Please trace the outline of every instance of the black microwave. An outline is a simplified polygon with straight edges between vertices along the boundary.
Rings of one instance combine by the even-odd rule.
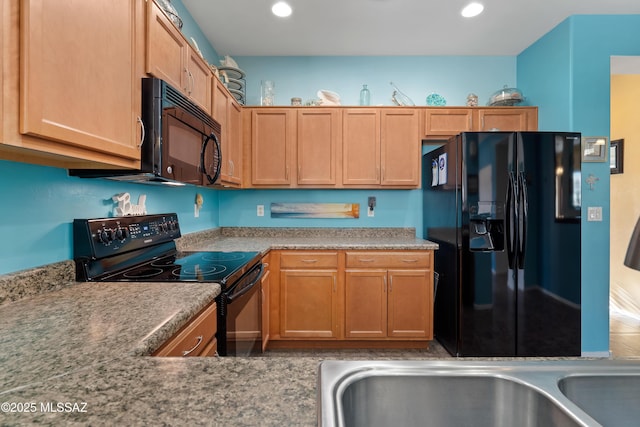
[[[207,185],[216,184],[220,176],[221,158],[221,125],[199,107],[177,90],[167,83],[157,78],[142,78],[142,119],[144,134],[143,143],[141,147],[141,170],[71,169],[69,175],[84,177],[99,177],[132,182]]]

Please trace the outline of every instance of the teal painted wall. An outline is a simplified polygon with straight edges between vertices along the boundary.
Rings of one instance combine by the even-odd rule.
[[[445,97],[448,105],[465,105],[467,95],[473,92],[479,96],[479,104],[485,105],[492,93],[506,85],[514,86],[516,82],[516,61],[514,56],[476,56],[472,57],[440,56],[430,57],[416,56],[378,57],[361,56],[357,57],[234,57],[239,66],[246,72],[247,105],[260,105],[260,81],[271,80],[275,82],[275,105],[290,105],[291,97],[301,97],[303,102],[317,98],[317,91],[322,89],[334,91],[340,95],[342,105],[358,105],[360,91],[365,83],[371,91],[371,105],[392,105],[391,96],[393,92],[392,82],[417,105],[426,105],[426,97],[434,91]]]
[[[0,212],[0,234],[3,238],[3,243],[0,247],[0,274],[11,272],[73,258],[71,224],[74,218],[91,218],[111,216],[116,205],[110,197],[123,192],[131,193],[132,203],[136,203],[140,194],[147,194],[146,205],[148,213],[178,212],[183,232],[188,233],[218,226],[218,215],[219,209],[217,191],[193,186],[177,187],[122,183],[100,179],[85,179],[69,177],[66,170],[0,160],[0,198],[2,205]],[[196,193],[203,194],[204,204],[198,218],[194,218],[194,204]]]
[[[584,16],[570,17],[523,52],[517,59],[518,84],[533,103],[540,106],[540,128],[544,130],[556,130],[561,129],[581,132],[585,136],[610,135],[610,57],[616,55],[640,55],[640,15]],[[609,229],[610,225],[609,194],[609,167],[607,163],[583,163],[582,217],[586,219],[586,211],[589,206],[603,206],[603,222],[582,222],[582,352],[588,354],[606,353],[609,348]],[[590,174],[598,179],[592,190],[585,180]]]

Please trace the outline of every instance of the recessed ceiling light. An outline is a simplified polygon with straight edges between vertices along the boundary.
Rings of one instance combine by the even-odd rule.
[[[478,15],[483,11],[484,7],[481,3],[473,2],[468,5],[461,10],[461,15],[464,17],[474,17]]]
[[[272,6],[272,13],[277,16],[280,17],[287,17],[291,15],[292,11],[292,10],[291,6],[287,3],[283,1],[279,1]]]

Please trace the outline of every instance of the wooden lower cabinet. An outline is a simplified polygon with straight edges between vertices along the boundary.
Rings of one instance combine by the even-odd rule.
[[[270,284],[271,280],[270,261],[270,256],[268,253],[262,260],[264,267],[264,273],[261,279],[262,322],[262,352],[266,350],[270,337],[270,331],[269,327],[270,321]]]
[[[346,269],[345,276],[345,338],[395,338],[412,339],[417,338],[432,339],[433,293],[432,268],[386,269]],[[394,252],[391,257],[404,256]],[[347,266],[351,255],[347,254]]]
[[[387,270],[348,270],[345,274],[345,338],[387,338]]]
[[[216,303],[213,302],[197,315],[154,353],[154,356],[182,357],[195,356],[213,356],[217,354],[217,342],[215,336],[217,329],[217,310]]]
[[[329,338],[334,339],[339,336],[338,307],[339,294],[338,287],[337,253],[333,252],[328,253],[300,252],[296,253],[282,253],[280,259],[280,336],[286,338]]]
[[[289,250],[271,252],[273,278],[270,292],[272,305],[270,323],[271,343],[276,347],[285,348],[289,345],[304,349],[306,341],[311,347],[321,347],[329,342],[339,346],[367,346],[363,342],[389,347],[402,344],[426,342],[433,338],[433,251],[302,251]]]

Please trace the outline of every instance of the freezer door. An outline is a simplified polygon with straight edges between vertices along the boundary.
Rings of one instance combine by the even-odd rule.
[[[580,329],[581,281],[580,253],[581,245],[580,217],[581,193],[581,168],[580,133],[524,132],[518,134],[517,142],[518,224],[517,249],[517,356],[580,356]]]
[[[514,227],[515,219],[509,217],[514,214],[506,202],[515,196],[510,192],[515,191],[511,178],[516,172],[514,161],[515,134],[510,132],[463,133],[462,150],[462,193],[461,226],[462,234],[460,300],[461,348],[459,352],[461,356],[509,356],[515,354],[516,327],[515,322],[515,272],[509,268],[510,249],[514,249],[516,232],[508,227]]]

